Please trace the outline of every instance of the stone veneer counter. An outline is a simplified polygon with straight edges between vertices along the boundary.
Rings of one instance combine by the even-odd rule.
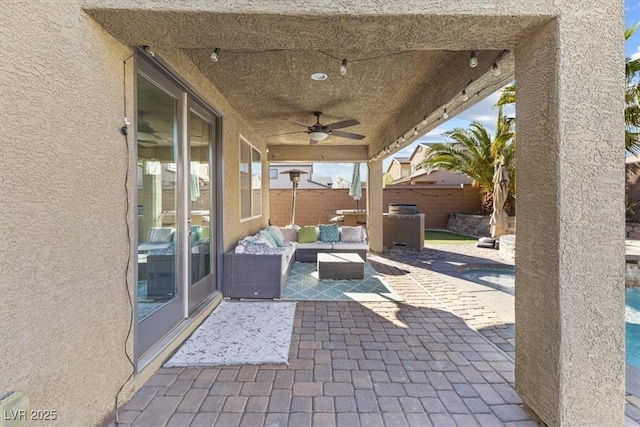
[[[516,235],[512,234],[508,234],[510,235],[505,235],[500,237],[499,242],[499,251],[500,257],[505,260],[515,262],[515,253]]]

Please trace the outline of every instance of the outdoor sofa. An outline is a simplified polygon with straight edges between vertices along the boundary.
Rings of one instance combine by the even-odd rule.
[[[281,298],[288,276],[295,262],[316,262],[318,253],[356,253],[366,261],[368,246],[366,239],[366,231],[364,227],[340,227],[333,224],[299,228],[282,228],[271,226],[254,235],[241,240],[233,251],[227,252],[224,256],[223,296],[233,298]],[[335,227],[337,234],[325,239],[322,232],[329,227]],[[275,244],[264,244],[265,239],[276,234]]]

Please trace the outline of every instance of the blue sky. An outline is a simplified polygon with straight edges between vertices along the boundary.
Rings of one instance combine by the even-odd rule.
[[[398,157],[410,155],[418,143],[444,142],[446,139],[442,134],[447,131],[459,127],[467,128],[472,121],[478,121],[484,125],[493,132],[496,116],[496,111],[493,107],[499,96],[498,91],[483,100],[424,135],[415,142],[394,154],[383,161],[383,169],[386,170],[393,156]],[[335,182],[338,175],[350,181],[353,167],[352,163],[314,163],[314,174],[321,176],[331,176]],[[628,27],[640,21],[640,0],[625,0],[625,27]],[[626,42],[626,57],[640,57],[640,29]],[[366,181],[366,165],[361,165],[361,178]],[[507,115],[512,115],[512,112],[507,111]]]

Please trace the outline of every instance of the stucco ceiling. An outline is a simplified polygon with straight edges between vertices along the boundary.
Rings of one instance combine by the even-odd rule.
[[[359,16],[344,15],[336,16],[247,15],[173,10],[129,10],[101,8],[87,8],[88,13],[125,44],[181,49],[225,97],[267,140],[270,145],[307,145],[310,139],[304,134],[280,135],[305,129],[282,120],[290,119],[309,124],[315,123],[313,111],[323,111],[322,124],[354,118],[362,124],[343,130],[367,136],[361,141],[332,137],[320,143],[324,145],[370,145],[369,153],[375,153],[421,122],[424,115],[430,116],[430,125],[419,129],[420,135],[439,124],[435,121],[447,105],[451,116],[472,105],[509,81],[513,75],[513,56],[507,52],[521,36],[548,18],[543,17]],[[468,66],[470,50],[477,49],[480,63],[475,69]],[[502,72],[499,78],[491,75],[491,65],[498,58]],[[330,77],[321,83],[310,79],[313,72],[324,72]],[[340,57],[349,60],[347,75],[340,75]],[[467,91],[472,97],[463,104],[459,94],[471,82]],[[218,62],[212,62],[210,56],[214,48],[221,48]]]

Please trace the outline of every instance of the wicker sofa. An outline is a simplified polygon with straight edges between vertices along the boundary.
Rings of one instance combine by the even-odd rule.
[[[324,252],[335,253],[358,253],[365,261],[368,249],[365,232],[363,230],[363,242],[338,242],[332,243],[319,241],[312,243],[300,243],[293,241],[288,241],[281,251],[272,251],[277,253],[264,253],[260,254],[240,253],[236,250],[225,253],[224,257],[223,290],[223,295],[232,298],[281,298],[290,272],[295,262],[316,262],[318,253]]]

